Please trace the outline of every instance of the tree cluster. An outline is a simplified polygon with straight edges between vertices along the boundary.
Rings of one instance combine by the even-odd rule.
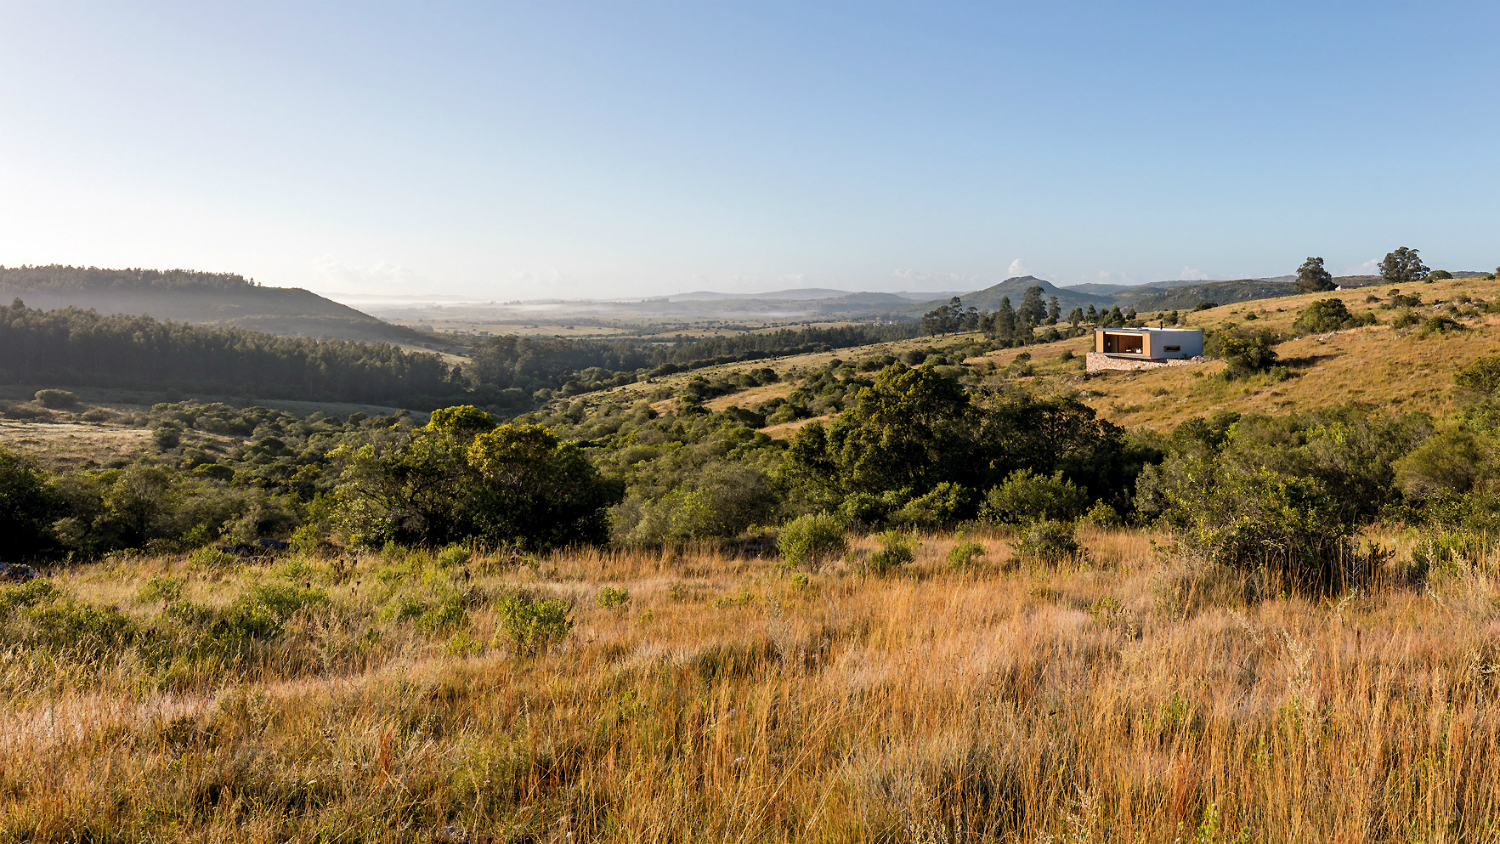
[[[0,289],[13,295],[31,292],[117,292],[150,290],[179,292],[191,290],[232,291],[256,286],[254,282],[234,273],[213,273],[189,270],[111,269],[62,265],[25,266],[18,267],[0,267]]]
[[[312,340],[230,328],[213,328],[156,320],[147,316],[101,315],[91,310],[64,308],[47,311],[28,308],[18,298],[11,306],[0,306],[0,380],[16,383],[39,383],[186,390],[297,399],[385,403],[410,403],[463,394],[463,386],[454,369],[436,355],[408,352],[388,344]]]

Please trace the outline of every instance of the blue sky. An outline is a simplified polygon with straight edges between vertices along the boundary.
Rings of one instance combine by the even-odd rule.
[[[874,2],[84,3],[0,1],[0,265],[58,263],[238,271],[265,284],[344,292],[454,294],[495,299],[643,295],[702,289],[748,291],[810,286],[871,290],[978,289],[1025,270],[1061,284],[1281,275],[1317,254],[1337,273],[1353,271],[1400,245],[1416,248],[1433,268],[1491,270],[1500,262],[1500,3],[880,3]]]

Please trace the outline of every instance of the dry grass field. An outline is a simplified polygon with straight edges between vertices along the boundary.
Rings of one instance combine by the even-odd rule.
[[[822,841],[1475,842],[1500,840],[1500,609],[1492,555],[1413,587],[1392,582],[1341,596],[1246,599],[1242,581],[1168,553],[1168,536],[1134,532],[1080,532],[1088,556],[1054,566],[1014,559],[1005,535],[924,536],[909,570],[881,578],[860,573],[872,543],[860,539],[845,561],[811,573],[707,550],[562,552],[542,558],[395,551],[355,558],[296,556],[256,564],[213,557],[120,557],[0,591],[0,841]],[[527,637],[516,597],[571,602],[571,630],[549,642]],[[983,543],[985,556],[957,570],[946,559],[959,539]],[[1400,563],[1410,552],[1401,536],[1387,536]]]

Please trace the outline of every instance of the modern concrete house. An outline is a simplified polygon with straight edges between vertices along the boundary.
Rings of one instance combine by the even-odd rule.
[[[1143,328],[1096,329],[1094,333],[1094,349],[1087,357],[1087,371],[1091,373],[1109,371],[1136,370],[1183,364],[1202,358],[1203,350],[1203,333],[1201,329]]]

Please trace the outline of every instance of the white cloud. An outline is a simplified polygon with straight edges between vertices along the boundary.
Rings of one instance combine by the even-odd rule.
[[[1185,265],[1177,278],[1184,280],[1206,280],[1210,278],[1209,273],[1197,268]]]
[[[1007,277],[1017,277],[1031,275],[1032,272],[1023,259],[1017,258],[1011,262],[1007,272]]]
[[[1379,268],[1381,263],[1381,259],[1372,259],[1363,263],[1356,265],[1345,270],[1338,275],[1374,275],[1379,273]]]

